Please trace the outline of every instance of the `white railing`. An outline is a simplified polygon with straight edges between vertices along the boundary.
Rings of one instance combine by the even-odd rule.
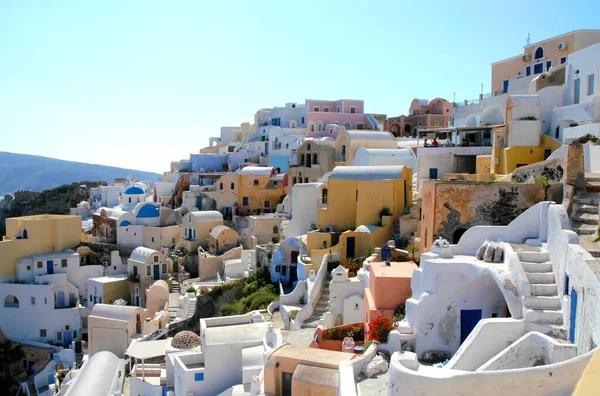
[[[297,313],[294,321],[297,328],[300,328],[305,321],[312,316],[315,307],[319,299],[326,275],[329,260],[339,260],[339,254],[330,254],[328,253],[323,257],[321,265],[317,273],[317,275],[314,281],[307,279],[308,297],[308,301]]]

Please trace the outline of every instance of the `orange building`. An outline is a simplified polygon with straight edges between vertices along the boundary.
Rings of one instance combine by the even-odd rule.
[[[364,298],[365,326],[377,317],[382,315],[392,320],[397,305],[404,304],[411,294],[411,283],[413,271],[418,268],[414,262],[392,262],[388,265],[384,262],[372,262],[370,265],[370,271],[369,288],[365,289]]]
[[[390,117],[385,122],[385,131],[389,131],[397,138],[409,133],[412,137],[416,133],[416,129],[435,128],[446,127],[450,125],[452,118],[453,104],[442,98],[436,98],[429,101],[425,99],[414,99],[411,103],[408,116],[402,115],[398,117]]]

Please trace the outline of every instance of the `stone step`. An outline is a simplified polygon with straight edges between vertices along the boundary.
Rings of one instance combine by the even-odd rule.
[[[587,182],[589,180],[594,181],[599,181],[600,183],[600,173],[585,173],[585,178]]]
[[[531,292],[532,296],[557,296],[558,294],[557,290],[557,285],[555,284],[531,284]]]
[[[541,263],[549,261],[549,256],[548,252],[540,251],[522,251],[517,253],[519,258],[521,261],[537,263]]]
[[[550,310],[530,309],[525,310],[525,317],[526,321],[531,322],[546,323],[550,324],[559,325],[563,324],[563,315],[562,311],[558,310]]]
[[[553,272],[536,273],[534,272],[526,272],[528,279],[531,284],[554,284],[555,282],[555,276]]]
[[[574,204],[583,204],[587,205],[596,206],[597,207],[600,203],[600,195],[598,194],[582,194],[584,195],[579,195],[575,196],[573,200]]]
[[[562,325],[556,325],[545,323],[531,322],[527,324],[527,331],[537,331],[557,339],[560,340],[567,340],[568,336],[568,332],[566,328]]]
[[[597,231],[598,226],[597,225],[587,224],[574,221],[572,222],[571,223],[571,227],[574,232],[575,232],[579,235],[592,235],[598,232]]]
[[[574,204],[573,209],[573,213],[582,213],[599,214],[599,206],[597,205],[581,204]]]
[[[538,273],[552,272],[552,264],[549,262],[541,262],[543,263],[532,262],[522,261],[521,263],[523,268],[525,272]]]
[[[597,226],[599,222],[599,218],[598,214],[586,213],[579,213],[581,214],[576,214],[571,217],[571,221],[574,222],[589,224]]]
[[[524,305],[526,308],[537,309],[554,309],[558,310],[561,309],[561,302],[559,296],[533,296],[529,297],[525,297]]]

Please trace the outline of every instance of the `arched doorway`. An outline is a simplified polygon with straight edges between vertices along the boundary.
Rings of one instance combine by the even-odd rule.
[[[408,133],[408,134],[412,135],[412,128],[411,124],[407,123],[405,123],[403,128],[404,132],[404,133]]]
[[[485,126],[490,125],[500,125],[504,124],[504,114],[502,110],[497,107],[491,107],[487,108],[482,112],[480,120],[480,124]]]
[[[465,123],[465,126],[469,127],[473,127],[477,126],[477,121],[475,115],[472,114],[468,116]]]
[[[460,228],[456,230],[453,235],[453,244],[458,244],[462,236],[467,230],[467,228]]]
[[[17,297],[13,295],[9,295],[5,297],[4,302],[4,307],[7,308],[19,308],[19,301]]]
[[[393,134],[396,137],[400,137],[401,135],[401,128],[399,124],[397,123],[392,123],[389,128],[389,132]]]

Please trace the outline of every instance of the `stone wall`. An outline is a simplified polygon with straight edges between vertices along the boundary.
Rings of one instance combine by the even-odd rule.
[[[90,255],[90,261],[85,263],[88,265],[103,265],[104,261],[105,262],[111,263],[111,251],[118,251],[121,257],[125,264],[127,259],[131,256],[131,254],[135,248],[113,244],[107,243],[83,242],[80,245],[88,247],[95,253]]]
[[[530,165],[520,167],[514,170],[512,174],[512,181],[518,183],[533,183],[536,177],[543,177],[552,183],[561,183],[565,175],[565,164],[566,162],[564,158],[553,159]]]

